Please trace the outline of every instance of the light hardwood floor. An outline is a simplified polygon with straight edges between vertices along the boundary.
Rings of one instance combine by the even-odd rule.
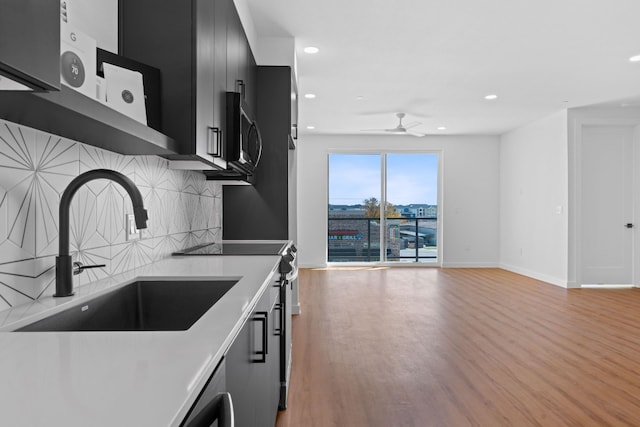
[[[498,269],[373,268],[359,269],[301,270],[299,283],[302,314],[293,318],[293,368],[288,410],[279,413],[277,427],[286,427],[501,426],[640,426],[640,289],[608,290],[564,289]]]

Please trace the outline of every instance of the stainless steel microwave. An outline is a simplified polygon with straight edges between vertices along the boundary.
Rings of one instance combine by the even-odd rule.
[[[257,122],[251,115],[240,93],[236,92],[226,92],[226,132],[224,158],[230,167],[243,173],[252,175],[259,162],[262,152],[262,139]]]

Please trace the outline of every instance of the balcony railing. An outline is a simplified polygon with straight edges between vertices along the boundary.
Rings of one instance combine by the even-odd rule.
[[[384,237],[385,253],[384,260],[394,262],[432,262],[437,259],[437,216],[402,218],[385,218],[385,229]],[[352,217],[329,217],[328,242],[328,262],[380,262],[380,218]]]

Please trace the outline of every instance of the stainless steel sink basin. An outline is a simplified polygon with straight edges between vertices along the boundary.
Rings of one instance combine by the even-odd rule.
[[[166,331],[187,330],[225,294],[238,281],[230,280],[186,281],[141,281],[135,282],[76,306],[70,308],[16,330],[21,332],[54,331]]]

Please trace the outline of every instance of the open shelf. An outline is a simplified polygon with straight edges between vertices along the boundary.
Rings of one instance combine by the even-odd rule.
[[[177,153],[178,146],[175,140],[113,109],[70,88],[62,86],[60,91],[43,93],[5,92],[0,93],[0,118],[70,139],[126,155],[168,155]]]

